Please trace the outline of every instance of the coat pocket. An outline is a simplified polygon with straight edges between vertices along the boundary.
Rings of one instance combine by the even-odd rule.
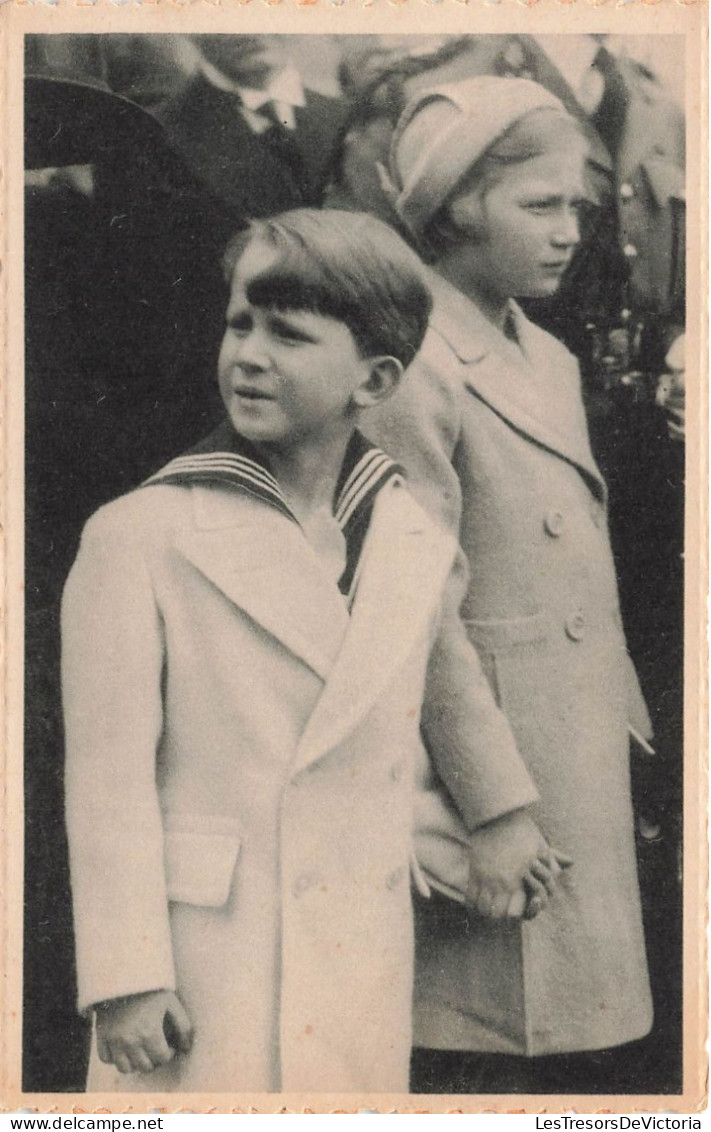
[[[547,640],[551,634],[551,617],[546,611],[521,617],[500,619],[474,620],[464,621],[469,639],[482,654],[492,653]]]
[[[164,836],[165,870],[168,901],[215,908],[224,906],[228,899],[241,846],[241,838],[237,824],[228,819],[188,815],[173,815],[167,820]]]

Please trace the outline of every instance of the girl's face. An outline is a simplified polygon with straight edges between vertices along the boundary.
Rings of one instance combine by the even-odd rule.
[[[579,212],[585,200],[583,155],[576,144],[570,150],[543,155],[511,168],[481,199],[481,189],[465,190],[452,201],[448,214],[462,237],[454,254],[458,258],[457,272],[460,288],[474,295],[485,294],[502,301],[511,298],[542,298],[552,295],[557,289],[579,241]]]

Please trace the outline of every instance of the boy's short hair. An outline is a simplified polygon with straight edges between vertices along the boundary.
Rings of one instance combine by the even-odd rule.
[[[393,356],[407,367],[419,349],[426,331],[432,302],[419,259],[392,228],[375,217],[361,213],[336,210],[299,209],[254,222],[231,241],[223,261],[226,277],[229,282],[244,250],[254,240],[263,240],[282,253],[274,264],[250,282],[247,298],[255,305],[283,310],[305,310],[341,320],[350,330],[362,357]]]

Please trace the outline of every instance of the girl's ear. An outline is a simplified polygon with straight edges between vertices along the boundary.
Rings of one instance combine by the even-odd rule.
[[[391,396],[398,387],[404,371],[403,364],[393,356],[380,356],[368,360],[369,373],[365,381],[354,390],[353,401],[358,408],[368,408]]]

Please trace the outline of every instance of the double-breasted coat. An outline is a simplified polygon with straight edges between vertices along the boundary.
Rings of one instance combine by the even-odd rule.
[[[535,1054],[602,1048],[642,1037],[650,1028],[652,1017],[638,887],[630,791],[628,725],[648,737],[650,723],[625,643],[606,521],[606,490],[590,451],[576,363],[565,347],[528,321],[512,304],[511,318],[517,343],[500,334],[459,291],[432,274],[435,305],[425,344],[397,395],[370,416],[369,434],[407,467],[413,492],[458,536],[469,563],[470,580],[462,611],[470,638],[480,654],[493,697],[506,716],[541,798],[530,810],[550,843],[574,859],[549,907],[534,920],[512,927],[478,920],[451,900],[434,900],[420,908],[415,1007],[415,1041],[419,1046]]]
[[[409,876],[413,856],[413,796],[416,778],[432,786],[419,735],[420,707],[433,640],[443,663],[430,667],[431,699],[445,707],[432,714],[431,735],[454,734],[460,717],[462,745],[480,745],[483,760],[473,777],[469,820],[472,826],[537,797],[498,709],[489,705],[488,686],[464,633],[448,647],[442,641],[449,618],[441,600],[456,552],[456,541],[436,527],[395,476],[378,494],[360,559],[356,597],[350,614],[335,581],[292,518],[250,495],[218,485],[149,485],[108,505],[90,520],[65,591],[63,611],[63,679],[67,740],[67,810],[81,1007],[154,988],[176,988],[196,1027],[192,1051],[151,1074],[124,1077],[93,1059],[89,1090],[407,1091],[411,1029],[412,919]],[[464,695],[440,694],[436,681],[450,670],[464,674]]]

